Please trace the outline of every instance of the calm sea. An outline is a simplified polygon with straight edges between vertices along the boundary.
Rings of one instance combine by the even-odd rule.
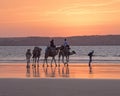
[[[71,46],[71,52],[72,50],[76,51],[77,54],[73,55],[70,56],[70,62],[73,63],[73,62],[75,63],[88,62],[89,59],[87,54],[92,50],[94,50],[95,51],[93,59],[93,62],[101,63],[106,62],[116,63],[120,63],[120,46]],[[32,50],[33,50],[34,46],[0,46],[0,62],[6,62],[10,63],[11,62],[26,62],[25,57],[26,50],[29,48]],[[42,53],[41,57],[40,62],[43,62],[45,50],[46,46],[40,46],[38,47],[42,48]],[[57,55],[56,58],[57,60]]]

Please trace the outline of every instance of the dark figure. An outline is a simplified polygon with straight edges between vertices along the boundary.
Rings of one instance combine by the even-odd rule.
[[[68,45],[69,45],[66,38],[64,40],[64,44],[62,44],[66,47]]]
[[[39,66],[39,61],[41,54],[42,49],[38,47],[34,47],[32,54],[33,55],[32,59],[33,57],[33,65],[35,68],[36,64],[37,62],[38,64],[37,65]]]
[[[50,42],[50,47],[51,47],[55,48],[56,47],[54,43],[54,39],[53,38]]]
[[[63,45],[58,49],[60,49],[58,55],[58,62],[60,67],[60,60],[62,56],[62,62],[63,62],[65,66],[66,63],[68,67],[69,60],[69,56],[77,53],[74,51],[70,51],[69,45],[68,44],[65,48]]]
[[[92,62],[92,58],[94,51],[92,51],[88,53],[89,59],[89,65],[90,71],[92,69],[91,62]]]
[[[43,68],[45,63],[47,64],[47,68],[48,66],[48,57],[52,57],[51,63],[51,67],[52,67],[52,63],[54,60],[56,67],[57,65],[55,57],[58,53],[59,49],[60,48],[52,48],[54,47],[51,48],[47,47],[45,51],[44,61],[43,64]]]
[[[69,43],[68,43],[66,38],[65,37],[63,45],[65,49],[66,47],[70,49],[70,47]]]
[[[31,56],[32,56],[31,51],[30,49],[27,49],[26,56],[27,63],[27,67],[29,67]]]

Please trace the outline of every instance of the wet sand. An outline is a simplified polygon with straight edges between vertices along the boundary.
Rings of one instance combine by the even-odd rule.
[[[0,79],[0,96],[120,96],[120,80],[100,79]]]
[[[110,64],[112,65],[106,64],[93,64],[93,68],[92,69],[90,73],[90,71],[87,65],[88,64],[70,64],[69,67],[65,66],[55,67],[56,66],[50,67],[42,67],[42,65],[39,65],[41,66],[35,68],[31,66],[30,65],[30,69],[28,68],[26,68],[26,64],[22,64],[18,63],[20,64],[0,64],[0,96],[120,96],[120,90],[119,92],[120,86],[120,65],[116,64]]]
[[[71,63],[68,67],[66,66],[61,65],[60,67],[55,67],[55,65],[52,66],[54,67],[45,67],[47,66],[43,67],[42,68],[42,64],[39,64],[39,67],[34,67],[31,65],[30,64],[30,68],[26,68],[26,64],[25,63],[19,64],[21,63],[10,63],[12,64],[8,63],[9,64],[5,63],[7,64],[0,64],[0,78],[65,78],[88,79],[120,79],[120,65],[118,64],[93,64],[92,66],[92,70],[89,70],[88,66],[89,65],[85,63],[83,64],[77,64]]]

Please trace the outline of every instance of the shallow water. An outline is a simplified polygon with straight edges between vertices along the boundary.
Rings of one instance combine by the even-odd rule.
[[[95,51],[93,59],[93,62],[97,62],[98,63],[103,62],[101,63],[106,62],[119,63],[120,61],[120,46],[71,46],[71,52],[72,50],[76,51],[77,54],[73,55],[70,56],[70,61],[71,63],[88,62],[88,58],[89,59],[87,54],[92,50],[94,50]],[[35,46],[0,46],[0,62],[13,62],[11,63],[16,62],[25,62],[23,63],[27,62],[25,60],[25,54],[27,49],[30,48],[32,51],[34,47]],[[40,60],[40,62],[43,62],[45,50],[46,46],[38,46],[42,48],[42,54]],[[59,56],[56,56],[56,59],[58,59],[57,57]]]

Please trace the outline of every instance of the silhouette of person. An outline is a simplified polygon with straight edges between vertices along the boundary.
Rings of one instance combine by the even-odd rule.
[[[62,45],[67,46],[69,45],[66,38],[64,40],[64,44]]]
[[[92,51],[88,53],[89,59],[89,67],[91,70],[92,66],[91,68],[92,57],[94,53],[94,50],[92,50]]]
[[[64,45],[63,43],[64,48],[66,48],[70,49],[70,47],[68,43],[66,37],[64,40]]]
[[[29,49],[27,49],[26,55],[27,65],[28,68],[30,61],[32,54],[31,55],[31,50]]]
[[[51,47],[55,48],[56,47],[54,43],[54,39],[53,38],[50,42],[50,47]]]

